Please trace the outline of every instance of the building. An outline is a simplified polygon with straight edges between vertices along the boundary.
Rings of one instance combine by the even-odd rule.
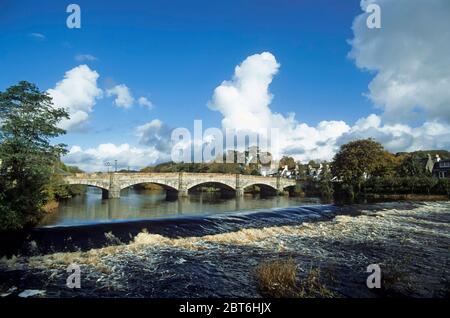
[[[446,178],[450,178],[450,159],[446,159],[448,160],[439,160],[435,162],[433,168],[432,172],[433,176],[439,178],[439,179]]]
[[[437,154],[436,153],[436,158],[437,159],[433,160],[430,154],[428,154],[428,159],[425,166],[426,171],[430,173],[435,177],[440,179],[445,178],[450,178],[450,159],[441,159],[439,155]]]

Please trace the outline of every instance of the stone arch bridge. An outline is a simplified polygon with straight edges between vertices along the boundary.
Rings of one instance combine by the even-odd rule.
[[[177,191],[179,196],[187,196],[189,189],[202,184],[211,183],[215,183],[220,184],[235,191],[237,196],[243,196],[245,188],[255,185],[263,185],[271,188],[280,193],[289,187],[296,186],[297,180],[278,177],[269,177],[235,174],[207,173],[196,173],[176,172],[174,173],[79,173],[63,176],[64,183],[70,185],[84,185],[97,187],[103,189],[103,198],[119,198],[121,190],[134,185],[145,183],[152,183],[157,184],[170,191]]]

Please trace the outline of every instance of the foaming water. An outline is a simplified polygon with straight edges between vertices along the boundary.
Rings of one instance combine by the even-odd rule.
[[[310,205],[295,207],[264,209],[253,211],[245,211],[231,212],[201,216],[182,216],[175,218],[136,219],[99,222],[89,224],[50,226],[37,228],[28,234],[27,241],[11,250],[10,253],[30,254],[28,243],[32,241],[35,246],[30,253],[45,253],[65,251],[86,250],[114,244],[131,242],[137,234],[143,231],[168,238],[195,237],[202,237],[221,233],[234,232],[245,229],[271,227],[292,225],[332,218],[336,215],[345,213],[350,214],[356,211],[350,207],[340,207],[333,205]],[[13,244],[7,247],[13,248]]]
[[[246,211],[201,217],[100,224],[84,226],[44,228],[36,232],[56,237],[58,232],[84,229],[82,233],[92,238],[97,233],[107,239],[104,248],[98,245],[94,248],[67,252],[55,248],[55,252],[27,257],[11,257],[0,260],[0,279],[2,270],[14,270],[21,276],[16,279],[10,273],[6,279],[22,288],[41,288],[44,283],[48,295],[56,297],[84,296],[89,297],[109,296],[150,297],[260,297],[253,271],[257,265],[267,260],[292,259],[298,264],[300,278],[305,276],[309,269],[319,267],[324,275],[321,279],[338,297],[371,297],[381,295],[366,287],[366,269],[369,264],[380,264],[386,278],[395,275],[395,285],[384,288],[382,292],[388,295],[403,295],[419,297],[448,297],[450,277],[448,249],[450,245],[450,202],[415,203],[393,202],[380,204],[343,206],[327,205],[316,205],[257,211]],[[75,292],[65,289],[66,266],[72,263],[81,264],[83,272],[83,288]],[[135,234],[121,236],[125,226],[125,233],[135,228]],[[110,226],[120,226],[114,230]]]

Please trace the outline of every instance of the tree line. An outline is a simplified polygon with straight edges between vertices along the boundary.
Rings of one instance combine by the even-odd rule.
[[[432,173],[426,170],[427,154],[433,155],[439,154],[442,159],[450,159],[450,153],[446,151],[418,151],[410,153],[400,153],[394,154],[388,151],[378,142],[373,139],[355,140],[341,146],[331,162],[322,164],[324,167],[318,177],[311,181],[312,186],[316,188],[324,197],[334,196],[335,200],[345,199],[352,201],[374,195],[391,195],[420,194],[429,195],[433,194],[450,196],[450,178],[439,179],[432,176]]]

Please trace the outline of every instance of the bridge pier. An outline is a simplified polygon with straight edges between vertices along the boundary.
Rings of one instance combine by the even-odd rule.
[[[116,199],[120,198],[120,189],[118,190],[114,189],[116,190],[109,190],[108,193],[109,194],[108,197],[110,199]]]
[[[236,197],[243,197],[244,195],[244,189],[242,185],[241,184],[241,176],[240,174],[236,174],[235,179],[236,177],[235,186]]]
[[[236,188],[236,197],[243,197],[244,195],[244,189],[240,187],[238,188]]]
[[[188,189],[186,188],[182,188],[178,190],[178,197],[188,197]]]
[[[178,177],[178,197],[188,197],[188,189],[185,183],[184,178],[184,172],[179,172]]]
[[[102,189],[102,199],[109,199],[109,191],[105,189]]]
[[[110,176],[110,180],[109,193],[108,198],[113,199],[120,198],[120,193],[121,187],[120,182],[116,173],[111,173]]]
[[[277,194],[279,195],[283,195],[284,193],[284,189],[281,183],[281,177],[279,176],[277,176],[276,184]]]

